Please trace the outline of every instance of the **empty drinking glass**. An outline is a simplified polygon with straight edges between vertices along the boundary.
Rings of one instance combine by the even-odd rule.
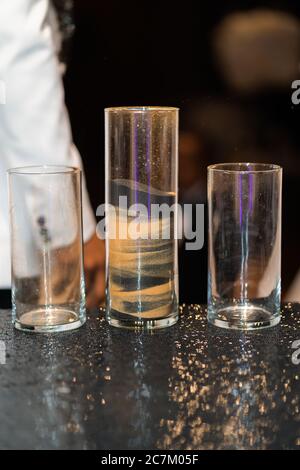
[[[240,329],[252,329],[276,325],[280,320],[281,270],[281,200],[282,170],[278,165],[251,163],[234,163],[230,164],[218,164],[208,167],[209,250],[208,299],[208,320],[217,326]]]
[[[11,241],[12,289],[12,307],[13,321],[16,328],[25,331],[46,332],[70,330],[81,326],[85,321],[85,292],[83,268],[82,226],[81,199],[81,171],[77,168],[61,166],[42,166],[38,167],[25,167],[8,170]]]

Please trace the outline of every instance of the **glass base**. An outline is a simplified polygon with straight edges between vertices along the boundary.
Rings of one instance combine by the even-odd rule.
[[[69,331],[78,328],[84,324],[86,320],[85,315],[78,316],[74,311],[62,308],[51,307],[50,309],[41,308],[29,311],[21,315],[15,319],[14,324],[15,328],[22,331],[42,333],[57,332]]]
[[[208,322],[222,328],[241,330],[254,330],[276,326],[280,321],[281,317],[279,312],[275,314],[263,308],[255,306],[234,306],[218,309],[214,308],[212,309],[208,308]]]
[[[164,328],[169,327],[177,323],[178,319],[178,312],[165,318],[149,319],[135,318],[130,316],[130,318],[124,318],[125,316],[124,314],[120,314],[120,317],[124,317],[122,318],[118,318],[109,315],[109,312],[106,317],[109,324],[115,327],[136,330],[141,330],[150,331]]]

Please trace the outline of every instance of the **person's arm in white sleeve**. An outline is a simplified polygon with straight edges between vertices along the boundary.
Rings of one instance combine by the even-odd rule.
[[[49,20],[49,0],[16,0],[8,1],[0,0],[0,79],[4,82],[6,94],[6,104],[0,108],[0,139],[1,145],[0,154],[2,165],[5,169],[18,166],[52,164],[75,166],[82,166],[81,158],[72,141],[69,119],[65,106],[63,86],[56,54],[53,34]],[[94,240],[96,221],[90,203],[84,177],[83,180],[83,227],[85,241]],[[98,255],[92,256],[89,249],[86,257],[90,259],[91,266]],[[94,242],[92,250],[97,248]],[[88,242],[87,247],[92,245]]]

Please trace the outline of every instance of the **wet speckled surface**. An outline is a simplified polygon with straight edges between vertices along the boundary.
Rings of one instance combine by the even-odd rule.
[[[71,449],[230,449],[267,448],[300,449],[300,366],[292,363],[292,343],[300,338],[300,305],[294,304],[283,307],[283,320],[279,326],[259,332],[245,333],[223,330],[207,325],[205,309],[198,306],[183,307],[179,323],[171,328],[152,334],[135,333],[106,326],[102,311],[89,314],[88,323],[77,331],[62,334],[42,335],[23,333],[12,329],[9,311],[0,311],[0,339],[5,341],[7,354],[6,365],[0,365],[0,448]]]

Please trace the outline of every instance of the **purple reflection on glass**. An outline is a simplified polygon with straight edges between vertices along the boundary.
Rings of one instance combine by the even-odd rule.
[[[249,212],[251,213],[253,209],[253,175],[251,172],[249,175],[249,193],[248,200]],[[251,170],[251,167],[250,168]]]
[[[134,176],[134,201],[136,205],[138,202],[138,178],[139,180],[138,173],[138,121],[137,123],[138,116],[134,114],[133,117],[133,128],[134,126],[133,133],[134,136],[133,141],[133,156]]]
[[[253,210],[253,196],[254,198],[253,189],[253,174],[251,173],[246,173],[246,177],[248,178],[247,183],[248,181],[248,191],[247,204],[248,206],[247,211],[247,215],[251,214]],[[241,226],[243,222],[243,179],[244,173],[240,173],[238,177],[238,182],[239,204],[239,220]],[[250,165],[246,167],[249,169],[247,170],[251,171],[251,165]]]
[[[242,186],[242,174],[239,174],[238,177],[238,185],[239,203],[239,221],[240,225],[242,225],[243,217],[243,203]]]
[[[151,186],[151,121],[150,124],[147,118],[146,125],[146,156],[147,178],[147,202],[148,220],[150,219],[151,213],[150,203],[151,199],[150,191],[151,189],[150,184]],[[150,115],[148,119],[151,119]]]

